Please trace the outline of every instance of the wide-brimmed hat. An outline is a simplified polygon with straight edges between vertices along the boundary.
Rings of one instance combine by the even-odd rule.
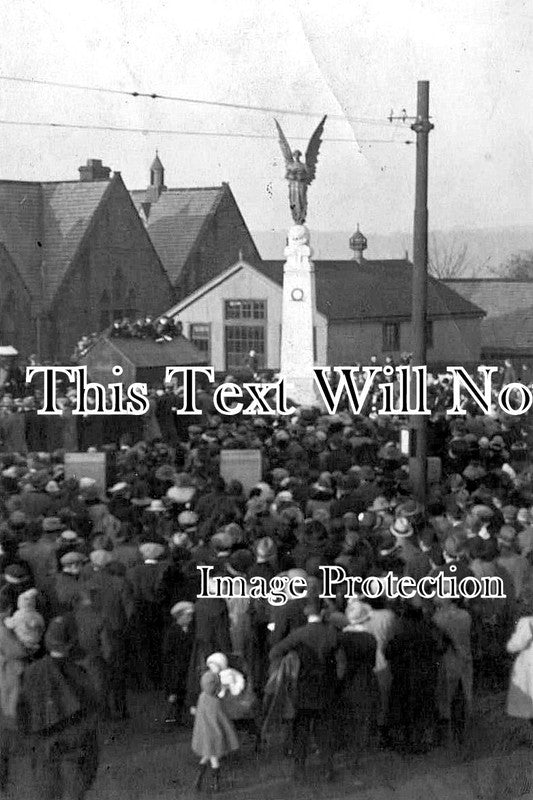
[[[164,504],[161,499],[152,499],[149,505],[146,509],[148,512],[159,513],[164,512],[166,509]]]
[[[165,552],[164,546],[158,543],[151,542],[147,542],[140,545],[139,548],[140,553],[144,560],[157,560],[163,556]]]
[[[170,614],[174,617],[178,617],[187,612],[194,612],[194,603],[187,601],[179,601],[175,604],[174,604],[170,610]]]
[[[409,499],[398,505],[396,509],[396,513],[398,517],[408,518],[413,517],[423,512],[423,508],[415,499]]]
[[[61,566],[63,567],[81,563],[85,562],[85,556],[81,553],[77,551],[72,550],[67,552],[61,557],[60,562]]]
[[[410,522],[406,517],[401,516],[396,518],[395,522],[390,527],[390,532],[397,538],[405,538],[410,537],[413,533],[413,528]]]
[[[103,549],[98,549],[91,552],[89,557],[91,562],[95,567],[99,568],[103,568],[113,562],[113,557],[111,553],[107,550]]]
[[[193,498],[195,491],[195,487],[185,486],[171,486],[166,493],[167,499],[173,503],[183,505],[189,503]]]

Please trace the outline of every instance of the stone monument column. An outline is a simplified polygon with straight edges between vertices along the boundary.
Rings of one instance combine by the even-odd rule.
[[[286,397],[301,405],[318,404],[318,396],[315,386],[313,369],[314,365],[314,348],[313,344],[316,307],[314,264],[311,259],[312,251],[309,245],[309,232],[305,225],[295,225],[289,229],[287,246],[285,250],[286,261],[284,265],[280,372],[280,376],[285,382]]]

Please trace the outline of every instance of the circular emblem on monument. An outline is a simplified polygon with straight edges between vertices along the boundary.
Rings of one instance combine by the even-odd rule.
[[[294,301],[302,301],[304,297],[304,293],[302,289],[300,288],[294,288],[291,293],[291,299]]]

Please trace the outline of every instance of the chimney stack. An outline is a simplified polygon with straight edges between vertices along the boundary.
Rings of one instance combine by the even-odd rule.
[[[86,165],[79,167],[80,179],[81,182],[106,181],[110,179],[111,168],[103,166],[101,159],[88,159]]]

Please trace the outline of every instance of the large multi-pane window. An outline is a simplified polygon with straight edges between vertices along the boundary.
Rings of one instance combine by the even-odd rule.
[[[243,299],[237,298],[224,300],[225,338],[225,347],[226,369],[232,371],[247,367],[250,363],[250,350],[255,352],[257,367],[261,369],[266,366],[266,346],[267,304],[266,300],[256,299]]]
[[[265,345],[266,338],[265,333],[265,327],[262,325],[226,325],[225,330],[226,368],[229,371],[243,368],[248,365],[250,351],[255,351],[258,368],[262,369],[265,365],[266,346]]]
[[[266,318],[266,302],[262,300],[249,300],[234,299],[225,301],[225,320],[262,320]]]
[[[211,352],[211,335],[210,324],[206,323],[191,323],[189,335],[190,340],[205,356],[207,362],[210,362]]]

